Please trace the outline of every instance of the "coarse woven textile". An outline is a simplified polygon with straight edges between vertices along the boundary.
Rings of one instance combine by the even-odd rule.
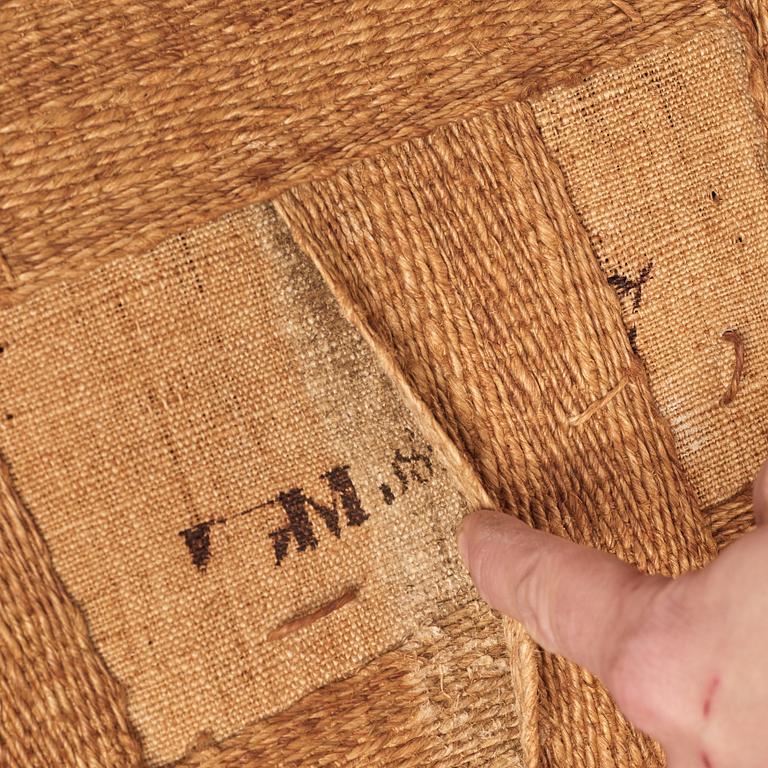
[[[95,768],[138,768],[142,763],[140,745],[128,722],[124,693],[112,678],[93,647],[84,618],[67,593],[52,565],[50,555],[35,523],[16,492],[4,462],[0,467],[0,767],[5,768],[50,768],[56,766]]]
[[[675,455],[670,427],[657,415],[643,372],[629,345],[616,297],[606,281],[565,190],[563,177],[546,151],[529,105],[517,104],[485,116],[459,122],[347,168],[329,180],[303,185],[282,195],[277,205],[302,248],[312,256],[348,311],[383,354],[398,366],[403,380],[430,409],[453,442],[469,460],[496,504],[536,526],[610,551],[648,571],[672,574],[707,563],[716,549]],[[595,679],[559,657],[543,654],[537,719],[520,722],[522,742],[529,764],[535,764],[538,749],[546,766],[655,766],[664,762],[659,748],[631,729]]]
[[[144,253],[168,237],[248,204],[269,199],[287,186],[328,174],[354,160],[473,112],[498,106],[556,83],[570,82],[595,68],[627,61],[665,41],[686,38],[694,29],[721,21],[723,11],[712,0],[546,0],[487,0],[470,4],[440,0],[292,0],[272,6],[253,0],[133,0],[129,3],[112,0],[11,0],[0,5],[0,44],[5,53],[0,64],[0,191],[0,299],[7,303],[114,256]]]
[[[219,740],[285,708],[319,686],[352,673],[446,611],[459,609],[450,599],[470,585],[455,548],[454,529],[467,507],[436,453],[420,432],[362,340],[343,318],[313,265],[299,254],[270,206],[255,206],[167,241],[152,253],[108,264],[81,281],[50,288],[21,306],[1,313],[0,448],[12,468],[13,478],[49,545],[57,573],[84,611],[96,647],[127,693],[130,717],[141,738],[147,763],[155,765],[181,757],[203,732]],[[480,728],[468,712],[466,735]]]
[[[768,206],[766,133],[749,87],[745,40],[732,23],[700,32],[677,47],[663,46],[628,66],[591,75],[580,87],[552,90],[532,103],[545,143],[563,171],[571,197],[609,282],[620,296],[625,323],[646,370],[654,398],[672,426],[680,459],[703,506],[723,502],[752,480],[768,453]]]
[[[342,768],[522,768],[514,698],[506,643],[500,619],[472,595],[458,594],[455,608],[440,607],[442,617],[419,629],[403,646],[379,656],[350,678],[320,688],[282,712],[252,725],[236,736],[218,745],[200,744],[196,752],[178,764],[178,768],[301,768],[330,765]]]
[[[752,488],[749,487],[720,505],[705,510],[706,519],[715,540],[720,550],[724,549],[744,534],[755,528],[755,521],[752,502]]]
[[[706,534],[673,452],[671,435],[652,407],[647,385],[620,336],[619,310],[586,262],[594,257],[559,174],[524,106],[432,133],[436,127],[607,66],[615,67],[661,46],[670,47],[727,18],[715,3],[551,3],[487,4],[461,12],[452,4],[365,4],[338,46],[339,24],[325,26],[319,5],[284,6],[285,14],[269,15],[202,2],[165,4],[163,18],[143,1],[117,10],[114,4],[8,3],[0,13],[0,36],[14,52],[2,92],[8,120],[0,145],[0,181],[4,189],[0,247],[4,303],[123,255],[141,272],[157,267],[145,251],[168,235],[296,183],[320,178],[414,136],[428,136],[393,150],[399,179],[388,174],[390,154],[348,169],[330,181],[280,203],[295,227],[317,243],[329,237],[339,252],[314,256],[425,422],[398,435],[424,458],[435,436],[450,443],[433,448],[479,476],[497,500],[548,529],[607,548],[646,567],[670,572],[701,563],[750,525],[747,501],[738,497],[710,511],[715,542]],[[275,764],[384,760],[431,764],[515,764],[517,732],[492,617],[474,602],[466,620],[463,590],[424,615],[414,644],[386,652],[350,678],[329,684],[213,747],[207,734],[187,761],[234,765],[251,758]],[[135,764],[137,756],[118,686],[109,680],[60,581],[22,503],[6,479],[10,548],[23,554],[8,561],[13,598],[28,589],[41,634],[24,645],[29,613],[8,611],[1,642],[24,662],[3,665],[2,693],[19,752],[38,748],[40,764]],[[537,712],[524,711],[519,728],[543,743],[546,762],[558,765],[654,765],[658,750],[635,737],[588,676],[545,656]],[[337,544],[331,503],[335,490],[340,521],[361,518],[342,475],[315,468],[314,486],[300,486],[319,540],[298,553],[296,529],[275,524],[267,538],[275,559],[318,554]],[[64,322],[40,326],[49,357],[27,381],[47,380],[59,404],[44,427],[56,436],[80,427],[78,407],[101,409],[80,389],[59,395],[57,372],[66,368],[72,345],[53,345],[61,326],[103,364],[81,306]],[[77,503],[113,483],[100,452],[64,460],[50,476],[50,456],[40,449],[28,475],[44,472],[67,490],[67,516],[53,509],[65,551],[71,531],[83,534]],[[265,633],[278,641],[347,615],[360,600],[360,584],[346,583],[341,591],[314,596]],[[187,528],[175,531],[189,567],[206,579],[221,562],[224,518],[191,517]],[[765,116],[762,30],[768,28],[761,3],[743,3],[750,11],[738,18],[758,47],[746,49],[749,85]],[[175,385],[145,393],[151,413],[177,412],[198,379],[182,367],[168,375]],[[430,288],[408,271],[424,243],[438,291],[461,286],[465,303],[440,295],[434,319],[419,314]],[[307,225],[303,209],[347,179],[375,182]],[[195,489],[226,496],[226,484],[197,475],[174,490],[188,509]],[[382,684],[391,698],[399,733],[377,730],[383,715],[367,687]],[[190,233],[166,246],[177,254],[176,278],[190,286],[199,276],[194,258],[182,258]],[[386,265],[369,275],[327,268],[365,250],[373,263]],[[145,532],[119,525],[110,552],[119,550],[127,570],[138,549],[124,546],[127,532],[145,541]],[[218,441],[217,423],[205,414],[186,425],[203,444]],[[0,440],[20,438],[32,421],[6,409]],[[37,342],[36,316],[47,317],[43,291],[27,314],[28,350]],[[384,504],[404,483],[392,464],[377,488]],[[90,688],[78,689],[84,669],[96,673],[99,708],[89,705]],[[328,702],[349,707],[337,729],[321,716]],[[139,508],[153,500],[145,489],[155,476],[150,470],[133,487]],[[299,486],[285,486],[264,501],[289,504]],[[523,306],[520,338],[510,334],[510,307]],[[112,428],[109,417],[77,435],[83,441]],[[445,687],[464,710],[434,707]],[[117,441],[142,435],[141,417],[124,427]],[[7,683],[14,674],[26,674],[26,701]],[[190,358],[205,326],[187,328]],[[505,269],[512,270],[511,298],[493,291],[494,279],[507,291]],[[446,656],[424,637],[444,630]],[[48,721],[38,730],[23,718],[32,708]],[[94,276],[59,292],[70,301]],[[503,260],[509,243],[523,260],[511,266]],[[397,247],[388,253],[377,244],[381,229]],[[500,341],[510,360],[501,364],[490,347]],[[401,471],[405,454],[402,443],[389,456]],[[336,231],[360,214],[364,224],[354,231]],[[532,488],[511,481],[534,469]],[[401,290],[370,280],[397,276]],[[110,507],[90,520],[110,526]],[[52,647],[67,661],[49,669]],[[388,307],[419,310],[393,318]],[[454,152],[474,167],[451,166]],[[432,219],[442,204],[455,215]],[[150,585],[162,593],[170,583],[160,578]],[[178,462],[177,447],[167,444],[171,464]],[[147,330],[146,344],[165,340]],[[510,671],[532,669],[530,658]],[[349,528],[366,531],[371,518]],[[408,474],[409,490],[423,484]],[[463,270],[460,253],[473,255]],[[122,521],[135,520],[126,505]]]

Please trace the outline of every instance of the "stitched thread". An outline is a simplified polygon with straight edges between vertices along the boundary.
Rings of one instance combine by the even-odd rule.
[[[578,427],[583,424],[601,409],[605,407],[619,395],[630,382],[630,376],[626,375],[610,390],[603,396],[594,402],[583,412],[569,418],[570,427]]]
[[[739,389],[742,380],[744,365],[744,343],[742,335],[736,330],[727,330],[722,335],[723,340],[733,345],[734,351],[734,365],[730,381],[720,401],[722,406],[730,405],[733,401]]]
[[[360,587],[356,585],[351,587],[338,597],[309,613],[293,619],[270,631],[267,636],[267,640],[271,641],[280,640],[305,628],[347,605],[358,597]]]

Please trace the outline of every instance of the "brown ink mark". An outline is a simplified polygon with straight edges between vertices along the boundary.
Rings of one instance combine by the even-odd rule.
[[[301,488],[296,487],[281,491],[275,496],[227,518],[215,518],[200,522],[179,532],[186,545],[195,567],[204,573],[211,558],[211,533],[214,526],[225,525],[228,521],[249,515],[257,510],[272,506],[280,506],[286,513],[288,524],[267,534],[272,541],[276,567],[280,565],[289,552],[291,540],[296,541],[296,549],[300,552],[317,548],[318,542],[309,511],[313,511],[321,518],[327,529],[337,538],[341,537],[339,505],[343,511],[347,527],[361,526],[370,516],[365,510],[349,473],[350,467],[346,465],[336,467],[321,475],[320,479],[325,480],[331,493],[330,503],[322,503],[304,493]]]
[[[434,473],[431,457],[433,450],[431,446],[427,446],[425,454],[414,449],[411,454],[404,454],[400,449],[396,450],[391,464],[393,472],[401,484],[401,492],[407,492],[409,485],[409,478],[421,484],[427,484]]]
[[[278,494],[275,500],[283,507],[288,519],[288,524],[269,533],[275,554],[275,565],[279,567],[288,553],[291,537],[295,540],[299,552],[317,548],[318,543],[309,514],[310,508],[318,514],[325,524],[327,529],[338,539],[341,535],[337,501],[344,512],[347,526],[361,526],[370,516],[364,509],[356,489],[349,473],[350,467],[346,465],[336,467],[320,476],[328,485],[331,495],[330,505],[322,504],[305,494],[301,488],[293,488]]]
[[[631,347],[634,353],[638,355],[637,338],[637,327],[634,323],[628,330],[628,339]]]
[[[711,190],[710,195],[710,199],[711,199],[713,203],[718,204],[722,201],[719,195],[716,190]]]
[[[356,599],[359,593],[359,586],[355,585],[348,589],[341,595],[308,614],[292,619],[278,627],[270,631],[267,636],[267,641],[272,641],[281,639],[305,628],[336,611]]]
[[[199,571],[205,572],[211,556],[211,530],[215,526],[227,524],[228,518],[214,518],[196,524],[179,532],[179,536],[182,537],[191,557],[192,562]],[[254,511],[274,504],[275,500],[271,499],[240,512],[232,517],[235,518],[247,515]]]
[[[720,684],[720,679],[718,676],[714,676],[710,682],[707,689],[702,708],[703,715],[704,719],[710,718],[712,703],[716,692]]]
[[[276,496],[226,518],[214,518],[199,522],[179,532],[184,541],[194,566],[201,572],[205,572],[211,558],[211,541],[213,528],[268,506],[280,506],[286,514],[287,524],[269,532],[275,558],[275,564],[278,568],[290,552],[291,542],[295,542],[297,552],[317,549],[319,543],[312,517],[317,516],[334,537],[340,538],[343,530],[341,518],[342,513],[347,528],[361,525],[371,517],[365,509],[352,479],[349,465],[341,465],[320,475],[320,479],[325,481],[330,492],[330,500],[322,502],[306,494],[300,486],[279,491]],[[399,484],[399,494],[405,494],[414,483],[427,484],[435,473],[432,460],[433,448],[428,444],[423,448],[411,447],[410,453],[396,448],[391,464],[392,472]],[[382,483],[379,488],[386,504],[392,505],[398,497],[390,484]],[[413,443],[417,438],[412,429],[406,427],[405,431]]]
[[[743,375],[744,363],[744,342],[742,334],[736,330],[730,329],[723,333],[721,338],[734,346],[734,364],[731,379],[720,401],[721,406],[726,406],[732,403],[739,389]]]
[[[625,297],[632,296],[632,311],[636,312],[641,305],[642,299],[642,289],[646,282],[650,279],[653,266],[653,261],[649,261],[641,270],[637,279],[632,279],[622,274],[618,273],[608,276],[607,281],[617,292],[620,297]]]
[[[205,571],[210,557],[210,531],[213,521],[207,521],[196,525],[188,529],[183,530],[178,534],[183,537],[192,559],[193,564],[200,570]]]
[[[201,277],[194,258],[186,235],[182,234],[178,238],[184,252],[188,274],[193,280],[198,293],[205,293],[205,286]]]
[[[399,483],[401,496],[409,490],[411,481],[421,484],[427,484],[434,475],[434,467],[432,461],[433,447],[427,444],[422,451],[413,446],[410,453],[405,453],[398,448],[394,452],[391,464],[392,473]],[[397,497],[390,484],[384,483],[379,486],[386,505],[393,505]],[[410,440],[415,441],[416,437],[411,429],[405,428]]]
[[[381,492],[384,500],[387,505],[391,505],[395,503],[396,498],[389,484],[384,483],[379,486],[379,489]]]

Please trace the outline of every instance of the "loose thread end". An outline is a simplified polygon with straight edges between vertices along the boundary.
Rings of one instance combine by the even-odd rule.
[[[568,421],[571,427],[575,428],[580,426],[590,419],[593,415],[606,406],[622,392],[631,380],[631,373],[628,373],[610,390],[603,396],[589,405],[587,409],[581,413],[569,417]]]
[[[626,15],[632,23],[638,23],[642,22],[642,14],[626,0],[611,0],[611,4]]]
[[[346,605],[358,597],[360,588],[357,584],[348,589],[341,595],[308,614],[292,619],[269,632],[267,636],[267,641],[275,641],[286,637],[307,627]]]
[[[720,401],[721,406],[727,406],[731,404],[739,390],[743,376],[744,364],[744,340],[742,335],[739,331],[732,329],[728,329],[722,335],[722,340],[732,344],[734,348],[734,365],[731,379]]]

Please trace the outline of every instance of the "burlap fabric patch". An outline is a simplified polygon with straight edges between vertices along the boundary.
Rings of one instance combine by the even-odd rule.
[[[721,502],[749,483],[768,452],[768,259],[768,188],[766,138],[749,88],[744,39],[731,24],[699,33],[689,43],[675,47],[663,46],[630,66],[593,75],[577,88],[553,90],[533,105],[546,144],[563,169],[571,196],[608,280],[620,297],[627,331],[646,368],[655,399],[672,426],[680,458],[704,506]]]
[[[467,580],[457,561],[452,529],[466,508],[431,446],[420,434],[370,352],[339,313],[316,271],[296,250],[270,207],[255,207],[169,241],[148,255],[116,262],[81,281],[53,289],[0,316],[2,424],[0,442],[18,488],[42,530],[62,580],[84,610],[97,648],[128,692],[129,712],[152,764],[181,756],[203,730],[220,739],[258,718],[280,711],[317,686],[352,673],[363,663],[402,641],[436,611],[438,596],[446,612],[456,608],[449,599]]]

